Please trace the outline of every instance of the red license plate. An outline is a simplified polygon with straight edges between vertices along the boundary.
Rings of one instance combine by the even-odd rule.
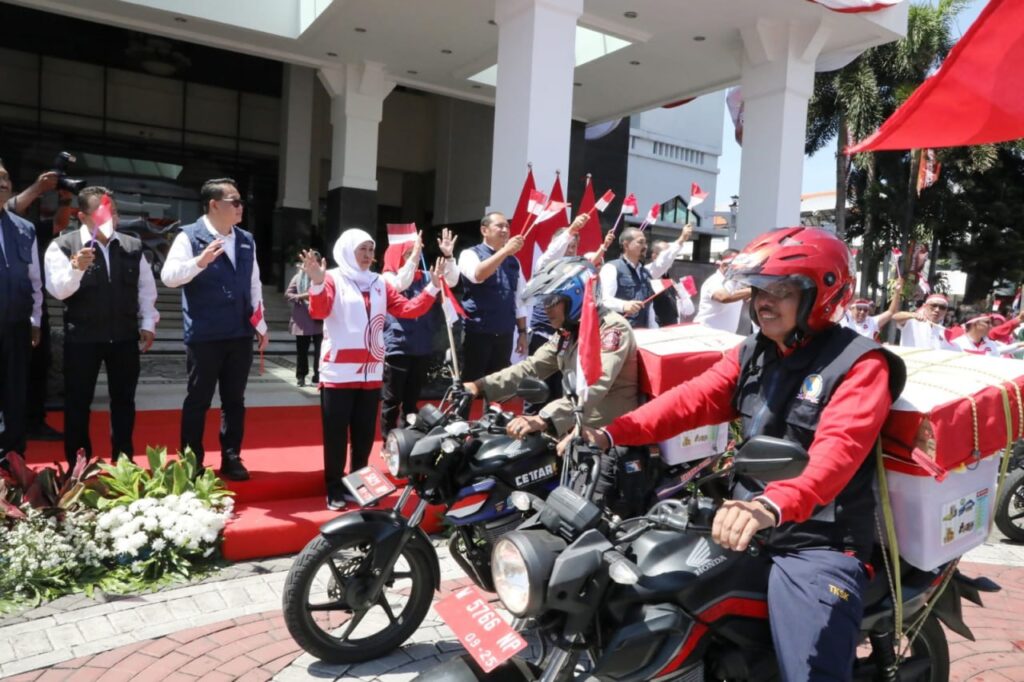
[[[477,587],[471,585],[458,589],[434,605],[435,610],[486,674],[490,672],[527,646],[526,642],[487,601],[484,595]]]
[[[354,497],[355,496],[361,506],[371,505],[396,490],[396,486],[384,475],[372,466],[368,466],[349,474],[342,481]]]

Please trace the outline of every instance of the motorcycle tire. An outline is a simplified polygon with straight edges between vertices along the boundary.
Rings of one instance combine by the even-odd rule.
[[[373,538],[347,535],[338,539],[319,535],[305,547],[292,565],[285,582],[282,601],[285,623],[294,640],[306,651],[322,661],[338,664],[350,664],[376,659],[397,649],[416,631],[429,610],[434,592],[430,557],[408,545],[404,548],[396,567],[403,561],[408,567],[396,572],[404,586],[411,581],[405,606],[396,613],[389,604],[386,610],[379,600],[363,611],[348,608],[344,602],[345,591],[358,587],[359,581],[370,577],[358,574],[372,552]],[[326,591],[338,607],[332,609],[310,608],[326,604],[310,604],[310,594],[319,573],[321,580],[329,576]],[[365,616],[371,612],[377,612],[390,620],[381,631],[354,639],[349,639],[360,627]],[[362,554],[361,564],[352,564],[350,559],[339,569],[334,560],[343,552],[353,550]],[[331,613],[349,614],[348,620],[331,622]],[[388,584],[394,585],[394,577],[385,586],[381,597],[387,604]],[[323,628],[314,614],[328,614]],[[326,566],[328,572],[320,574]],[[345,582],[339,590],[339,582]]]
[[[949,682],[950,663],[948,643],[942,625],[934,615],[930,615],[924,623],[914,640],[909,655],[900,666],[898,679],[904,682]],[[870,658],[858,659],[853,680],[867,680],[882,679]]]
[[[518,657],[514,657],[493,670],[486,674],[468,654],[457,657],[453,658],[417,676],[412,682],[474,682],[486,680],[488,682],[532,682],[541,678],[542,672],[539,667]]]
[[[1018,467],[1008,473],[996,504],[994,514],[994,520],[997,527],[1008,539],[1017,542],[1024,542],[1024,468]]]

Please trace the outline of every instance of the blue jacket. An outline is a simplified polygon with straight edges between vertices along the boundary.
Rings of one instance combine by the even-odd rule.
[[[387,355],[402,355],[419,356],[430,355],[433,350],[433,339],[438,323],[438,309],[436,304],[418,318],[406,319],[399,319],[389,314],[385,318],[384,335]],[[430,281],[428,272],[421,270],[419,279],[415,281],[401,294],[407,298],[412,299],[426,288]]]
[[[6,210],[0,210],[0,237],[3,241],[3,255],[0,255],[0,324],[26,322],[31,319],[33,303],[33,294],[29,271],[35,239],[35,229],[29,221]]]
[[[186,344],[198,342],[252,337],[255,331],[249,319],[253,312],[251,297],[251,287],[255,250],[253,236],[246,231],[235,226],[235,267],[226,255],[215,260],[183,287],[184,340]],[[194,254],[199,254],[215,239],[202,220],[181,229],[188,236]]]
[[[642,263],[636,268],[621,258],[610,262],[615,267],[617,275],[617,290],[614,298],[629,301],[633,300],[642,301],[650,297],[653,293],[653,289],[650,283],[651,277],[646,267]],[[626,318],[633,328],[644,328],[648,327],[649,311],[651,303],[647,303],[637,314]]]

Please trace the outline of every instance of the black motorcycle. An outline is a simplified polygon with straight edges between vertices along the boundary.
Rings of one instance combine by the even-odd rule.
[[[521,489],[541,498],[558,484],[559,462],[551,438],[535,433],[520,441],[507,436],[505,426],[514,416],[492,404],[481,419],[470,423],[459,416],[467,410],[472,397],[455,381],[439,406],[427,405],[421,408],[411,426],[390,431],[384,445],[390,475],[409,481],[394,507],[389,511],[364,509],[345,513],[321,527],[320,532],[298,555],[285,581],[282,607],[289,633],[307,652],[330,663],[355,663],[381,657],[403,644],[422,622],[440,585],[440,567],[434,546],[419,526],[429,505],[444,506],[444,520],[453,530],[448,544],[453,558],[479,587],[493,592],[490,563],[494,542],[521,522],[525,515],[507,502],[511,493]],[[548,389],[543,382],[527,378],[516,393],[527,402],[546,402]],[[345,483],[367,505],[377,501],[356,487],[367,477],[385,481],[383,475],[367,470],[350,475]],[[407,518],[401,514],[415,492],[415,506]]]
[[[997,527],[1008,539],[1018,542],[1024,542],[1024,441],[1018,441],[1015,445],[1008,467],[1006,476],[1000,489],[994,512],[994,520]]]
[[[516,617],[515,627],[532,621],[545,651],[537,665],[515,657],[487,675],[467,656],[452,660],[418,677],[423,682],[488,679],[557,681],[576,679],[613,680],[775,680],[779,678],[768,621],[767,586],[771,562],[761,537],[746,553],[724,550],[708,538],[718,501],[691,490],[680,499],[660,501],[644,516],[612,524],[585,496],[560,486],[543,501],[520,494],[513,496],[517,505],[538,512],[521,528],[496,542],[492,566],[495,586],[503,605]],[[861,631],[871,653],[857,658],[853,678],[857,680],[948,680],[949,668],[948,646],[940,622],[962,636],[974,639],[961,616],[961,597],[981,605],[979,591],[998,591],[998,586],[986,579],[969,580],[957,571],[955,561],[930,572],[901,564],[904,626],[901,637],[894,637],[895,621],[887,563],[878,573],[866,590]],[[761,436],[749,440],[735,455],[731,469],[709,473],[696,482],[699,489],[734,474],[770,481],[797,476],[806,464],[808,454],[793,443]]]

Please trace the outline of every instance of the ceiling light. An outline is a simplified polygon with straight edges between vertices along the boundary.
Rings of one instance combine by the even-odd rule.
[[[697,42],[702,42],[706,40],[706,37],[702,35],[698,35],[693,37],[693,40]]]
[[[625,18],[634,19],[638,17],[638,13],[635,11],[626,11],[623,15]]]
[[[332,57],[336,57],[339,55],[335,52],[326,52],[327,56]]]
[[[482,87],[481,85],[477,84],[472,84],[471,87],[473,89],[481,89]]]
[[[579,82],[575,82],[573,83],[574,87],[581,87],[582,85],[583,84]]]
[[[492,20],[488,20],[488,24],[492,25],[493,26],[497,26],[497,24],[495,20],[491,19]]]
[[[174,17],[174,21],[180,23],[187,23],[188,19],[181,17]]]
[[[637,60],[631,60],[629,63],[634,66],[642,64],[641,63],[641,62]]]
[[[454,52],[450,49],[445,48],[447,49],[442,49],[441,52],[443,54],[449,55],[453,53]]]
[[[356,27],[355,26],[354,31],[358,33],[366,33],[368,29],[360,27]]]
[[[415,70],[407,70],[407,74],[412,75],[417,75],[419,71]]]

